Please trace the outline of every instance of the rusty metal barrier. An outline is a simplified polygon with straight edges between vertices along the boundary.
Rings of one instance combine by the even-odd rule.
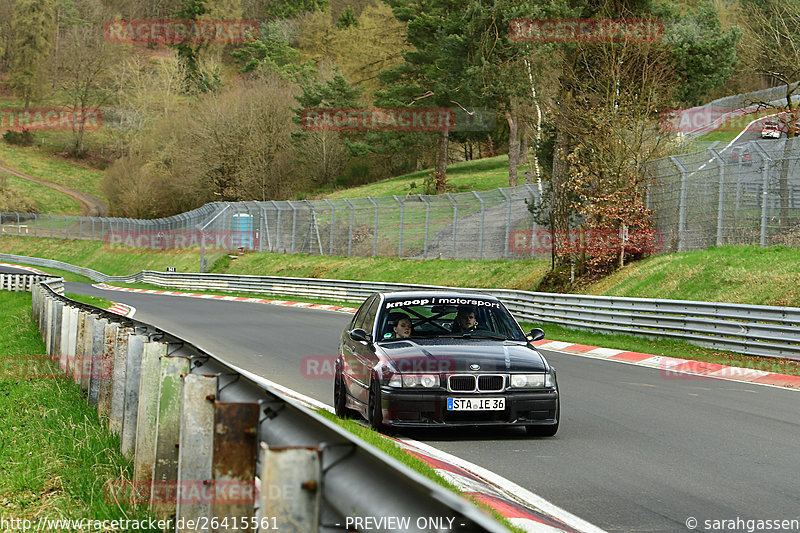
[[[415,521],[414,517],[452,517],[451,532],[501,532],[507,529],[466,500],[436,484],[279,391],[273,385],[158,327],[65,298],[62,278],[43,280],[32,288],[32,311],[46,345],[46,355],[87,393],[87,401],[96,406],[102,422],[120,437],[121,452],[134,459],[134,480],[121,486],[106,486],[107,498],[148,503],[158,518],[174,518],[177,531],[257,531],[276,530],[301,533],[346,530],[347,517],[411,517],[407,532],[440,531],[433,521]],[[389,526],[374,530],[393,531]]]

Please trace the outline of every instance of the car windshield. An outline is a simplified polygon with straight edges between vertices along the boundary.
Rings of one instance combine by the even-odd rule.
[[[454,338],[508,340],[525,341],[525,335],[514,319],[502,304],[497,301],[479,298],[447,297],[434,296],[400,300],[387,300],[383,305],[378,321],[378,340],[388,341],[406,338]]]

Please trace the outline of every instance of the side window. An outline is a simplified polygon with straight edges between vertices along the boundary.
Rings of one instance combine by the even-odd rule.
[[[377,296],[373,301],[369,308],[364,317],[363,326],[358,326],[361,327],[369,333],[372,334],[373,330],[373,326],[376,316],[380,300]]]
[[[351,323],[351,329],[362,328],[364,323],[364,318],[367,313],[367,311],[377,298],[377,295],[373,295],[365,301],[356,313]]]

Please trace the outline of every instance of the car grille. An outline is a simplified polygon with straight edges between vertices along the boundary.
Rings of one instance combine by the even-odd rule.
[[[505,388],[505,375],[499,374],[491,374],[487,375],[452,375],[448,377],[448,387],[450,391],[457,392],[502,392]]]

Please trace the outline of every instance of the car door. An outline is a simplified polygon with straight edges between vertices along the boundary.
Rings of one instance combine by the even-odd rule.
[[[370,342],[360,341],[351,341],[353,363],[352,368],[355,374],[353,377],[351,392],[356,399],[365,404],[368,402],[369,396],[370,377],[372,369],[377,361],[374,342],[375,328],[375,321],[379,307],[382,301],[378,294],[375,296],[363,317],[363,321],[357,326],[365,330],[369,336]]]
[[[342,335],[340,354],[342,358],[342,373],[345,381],[345,385],[349,391],[350,395],[358,399],[363,386],[360,382],[364,380],[361,376],[362,368],[360,357],[357,353],[361,345],[359,341],[352,339],[348,333],[356,328],[364,329],[364,323],[367,312],[379,296],[375,293],[365,301],[356,313],[348,328]]]

